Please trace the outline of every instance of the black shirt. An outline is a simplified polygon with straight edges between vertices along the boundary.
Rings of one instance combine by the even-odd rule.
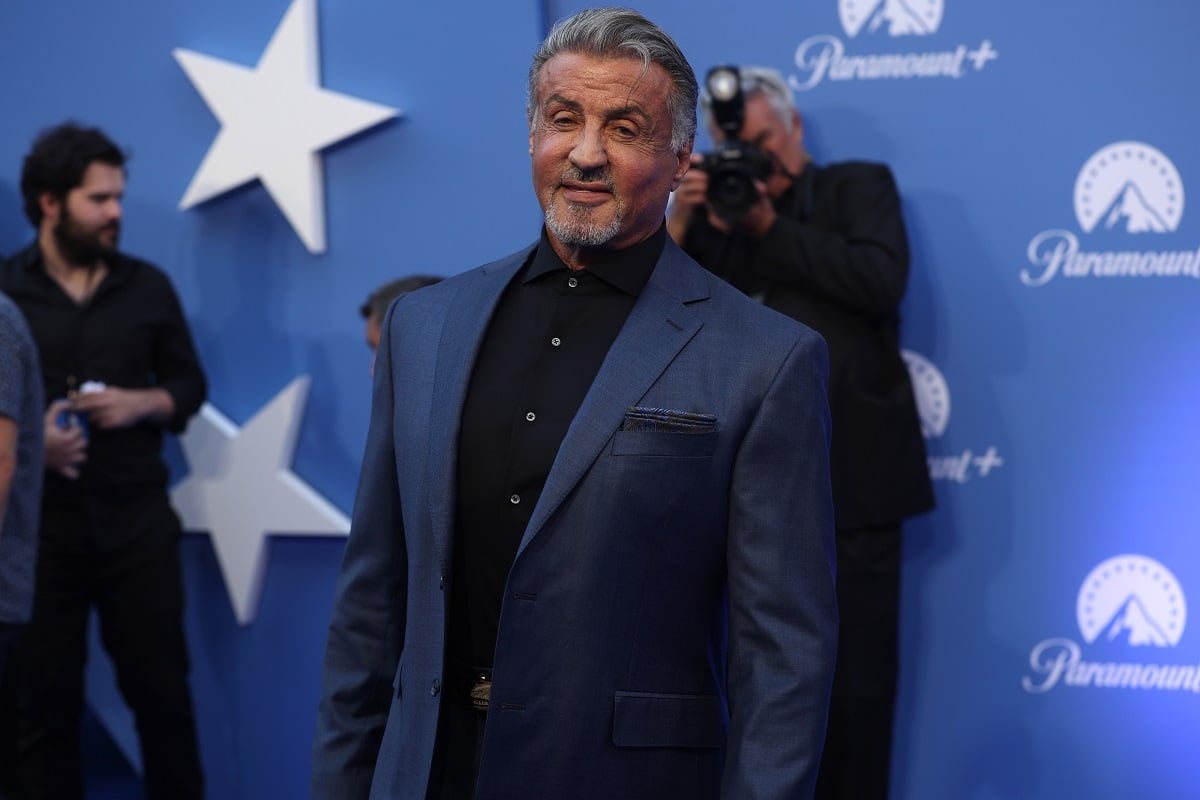
[[[174,398],[175,414],[164,426],[145,421],[123,429],[89,428],[87,458],[76,481],[48,471],[45,486],[45,504],[93,507],[133,502],[145,492],[165,493],[169,473],[161,457],[163,427],[179,432],[205,399],[206,383],[178,299],[166,275],[151,264],[115,252],[106,259],[107,273],[88,302],[76,303],[47,273],[36,242],[0,266],[0,288],[21,308],[39,348],[46,402],[65,397],[90,380],[125,389],[163,388]]]
[[[665,226],[646,240],[584,270],[570,271],[554,252],[545,234],[528,263],[519,271],[500,298],[477,357],[463,410],[458,457],[458,494],[448,652],[459,664],[484,667],[492,665],[505,584],[519,545],[564,436],[613,343],[661,255],[665,242]]]

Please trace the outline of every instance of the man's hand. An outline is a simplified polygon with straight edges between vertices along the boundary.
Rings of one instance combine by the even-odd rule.
[[[140,389],[136,390],[107,387],[96,391],[80,393],[72,401],[72,408],[86,414],[92,424],[104,429],[125,428],[147,419],[159,421],[169,418],[173,408],[173,401],[163,389]]]
[[[55,470],[67,478],[74,479],[79,477],[79,467],[86,461],[87,439],[81,428],[77,426],[61,427],[58,423],[59,413],[72,409],[70,401],[64,400],[57,400],[50,405],[44,415],[44,468]]]
[[[708,174],[701,169],[703,158],[700,154],[692,153],[691,158],[691,165],[674,194],[667,216],[667,227],[669,235],[681,246],[688,226],[696,208],[705,205],[708,182]]]
[[[747,233],[754,238],[760,238],[764,236],[775,222],[778,216],[771,198],[764,182],[755,179],[754,184],[758,194],[757,200],[739,220],[732,227]],[[717,227],[716,215],[710,211],[709,218],[713,225]],[[725,232],[730,232],[725,228],[717,228]]]
[[[742,217],[732,222],[716,214],[707,203],[709,176],[700,166],[703,159],[702,155],[692,154],[691,167],[684,177],[675,193],[667,218],[668,232],[677,243],[681,245],[686,231],[697,208],[703,206],[710,225],[721,233],[730,234],[736,230],[745,232],[756,239],[764,236],[777,219],[777,213],[765,183],[758,181],[753,182],[758,193],[756,201]]]

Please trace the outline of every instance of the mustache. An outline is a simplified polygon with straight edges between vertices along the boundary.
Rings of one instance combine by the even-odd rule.
[[[610,171],[607,166],[584,170],[572,165],[565,169],[562,175],[562,182],[570,181],[588,183],[598,182],[603,183],[611,191],[614,187]]]

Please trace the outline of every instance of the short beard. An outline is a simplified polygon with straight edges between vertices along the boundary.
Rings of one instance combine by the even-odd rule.
[[[68,262],[74,264],[91,264],[112,254],[116,249],[101,242],[98,231],[89,235],[81,233],[77,221],[67,212],[63,216],[53,228],[53,234],[59,251]],[[111,224],[117,227],[117,233],[119,236],[119,223],[115,222]]]
[[[567,201],[560,202],[552,196],[545,209],[545,220],[548,229],[564,244],[587,247],[599,247],[613,240],[620,233],[623,220],[623,206],[617,201],[614,215],[608,223],[601,225],[591,219],[594,207]],[[611,192],[613,187],[612,180],[605,169],[598,174],[586,173],[573,166],[564,173],[563,180],[591,181],[598,178],[604,180]]]

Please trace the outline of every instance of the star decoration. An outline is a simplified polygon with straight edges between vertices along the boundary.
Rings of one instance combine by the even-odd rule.
[[[326,247],[321,150],[399,114],[398,110],[320,88],[316,0],[294,0],[257,64],[250,68],[184,49],[174,49],[173,54],[222,126],[181,200],[180,209],[187,209],[258,177],[311,253],[323,253]]]
[[[205,405],[180,440],[189,468],[189,474],[172,489],[171,499],[187,530],[209,532],[239,624],[247,625],[255,619],[266,563],[266,537],[271,533],[310,536],[347,535],[351,520],[293,473],[290,467],[310,380],[300,376],[261,409],[240,429],[210,404]]]

